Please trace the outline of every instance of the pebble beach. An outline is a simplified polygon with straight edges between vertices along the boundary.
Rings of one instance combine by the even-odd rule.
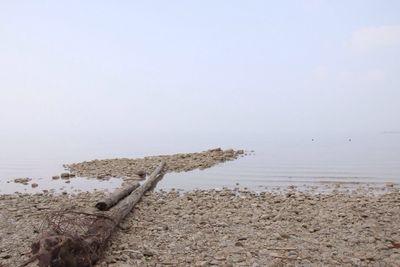
[[[385,190],[377,192],[364,188],[350,192],[304,192],[291,188],[274,192],[256,192],[242,188],[215,190],[194,190],[187,192],[157,190],[147,193],[113,234],[103,257],[95,266],[400,266],[400,193],[398,187],[388,186]],[[30,257],[30,245],[39,237],[42,230],[44,217],[51,211],[68,210],[80,212],[95,213],[94,203],[107,193],[101,192],[60,193],[49,192],[30,194],[0,194],[0,266],[19,266]],[[125,184],[135,180],[144,180],[140,177],[141,171],[149,173],[161,159],[167,162],[168,172],[188,171],[200,168],[206,168],[245,155],[244,151],[213,149],[204,152],[132,159],[96,160],[66,166],[71,178],[84,175],[96,179],[107,179],[111,177],[121,177]]]

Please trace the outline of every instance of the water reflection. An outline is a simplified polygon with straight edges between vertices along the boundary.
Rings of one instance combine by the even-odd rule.
[[[75,193],[83,191],[92,191],[96,190],[111,191],[121,186],[122,182],[122,179],[115,178],[111,178],[108,180],[102,180],[91,178],[79,177],[75,177],[68,180],[58,179],[59,180],[54,180],[47,178],[33,178],[27,185],[16,183],[12,180],[5,181],[0,179],[0,194],[12,194],[16,192],[23,193],[39,193],[45,190],[51,191],[52,190],[57,193],[66,192],[71,193]],[[36,183],[38,186],[34,188],[31,186]]]

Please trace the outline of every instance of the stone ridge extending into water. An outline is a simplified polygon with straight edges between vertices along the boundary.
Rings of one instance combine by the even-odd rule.
[[[206,169],[223,162],[237,159],[239,156],[244,155],[244,150],[238,150],[236,151],[232,149],[224,150],[217,148],[198,153],[191,153],[168,155],[153,156],[135,159],[121,158],[114,159],[96,160],[82,162],[73,164],[65,165],[65,168],[74,174],[79,176],[94,177],[101,179],[107,179],[111,177],[120,177],[126,180],[137,180],[141,179],[139,175],[142,172],[151,173],[161,161],[165,161],[167,164],[167,172],[175,172],[190,171],[196,169]]]
[[[263,192],[258,194],[253,192],[236,190],[179,192],[149,192],[118,228],[111,239],[110,246],[101,260],[96,266],[219,266],[400,266],[400,249],[392,246],[400,242],[399,222],[400,218],[400,194],[398,190],[380,195],[369,195],[368,191],[355,194],[334,193],[330,194],[312,194],[295,191],[284,193]],[[104,193],[94,192],[74,195],[28,194],[0,195],[0,266],[18,266],[29,257],[30,246],[37,237],[45,214],[50,211],[67,208],[73,211],[95,212],[93,205]]]

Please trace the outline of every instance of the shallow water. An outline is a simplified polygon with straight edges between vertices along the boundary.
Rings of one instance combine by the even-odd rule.
[[[113,178],[106,180],[88,179],[84,177],[75,177],[66,181],[61,179],[54,180],[47,178],[32,178],[28,185],[17,183],[12,182],[14,181],[0,181],[1,188],[0,193],[7,194],[12,194],[16,192],[23,193],[39,193],[44,190],[58,192],[78,193],[82,191],[96,191],[94,190],[110,191],[114,189],[119,187],[122,183],[122,179]],[[38,186],[34,188],[31,185],[34,183],[38,184]]]
[[[319,140],[305,140],[284,144],[279,144],[266,143],[253,153],[236,161],[226,163],[204,171],[195,171],[188,173],[179,173],[169,174],[167,178],[162,181],[159,186],[166,189],[176,188],[186,190],[196,188],[206,189],[213,185],[220,188],[225,187],[233,187],[237,185],[253,189],[272,188],[293,185],[300,187],[307,185],[323,186],[337,183],[341,183],[345,186],[352,187],[362,184],[367,184],[375,186],[387,183],[400,183],[400,146],[397,138],[390,140],[364,139],[351,141],[343,139]]]
[[[100,139],[92,138],[85,143],[81,139],[71,140],[67,139],[63,142],[41,139],[37,143],[24,141],[20,144],[3,144],[3,151],[0,157],[0,193],[39,191],[53,186],[59,190],[75,190],[112,189],[120,184],[115,180],[103,182],[81,178],[71,179],[71,184],[66,184],[62,181],[52,181],[50,177],[63,171],[62,164],[98,158],[137,157],[160,154],[200,151],[219,146],[229,148],[255,150],[248,155],[233,162],[228,162],[203,171],[197,170],[186,173],[168,173],[158,185],[158,189],[203,189],[241,186],[258,190],[293,185],[300,186],[318,186],[335,183],[343,183],[349,186],[362,184],[379,185],[389,182],[400,183],[400,134],[376,134],[356,136],[326,136],[322,137],[300,136],[271,136],[263,138],[221,136],[217,138],[164,137],[143,139],[110,138]],[[6,181],[21,177],[32,177],[40,186],[35,189]]]

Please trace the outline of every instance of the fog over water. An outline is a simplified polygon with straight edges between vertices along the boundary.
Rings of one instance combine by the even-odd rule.
[[[351,1],[341,2],[306,0],[270,2],[214,1],[189,2],[167,1],[145,2],[73,1],[41,2],[3,1],[0,5],[0,181],[21,177],[47,178],[62,171],[62,164],[100,158],[133,157],[204,150],[215,147],[255,150],[255,155],[202,172],[195,172],[182,176],[170,176],[171,184],[162,183],[166,188],[179,185],[187,187],[186,181],[207,181],[198,186],[216,186],[235,183],[263,184],[267,183],[336,180],[375,182],[400,181],[400,169],[400,30],[400,1]]]

